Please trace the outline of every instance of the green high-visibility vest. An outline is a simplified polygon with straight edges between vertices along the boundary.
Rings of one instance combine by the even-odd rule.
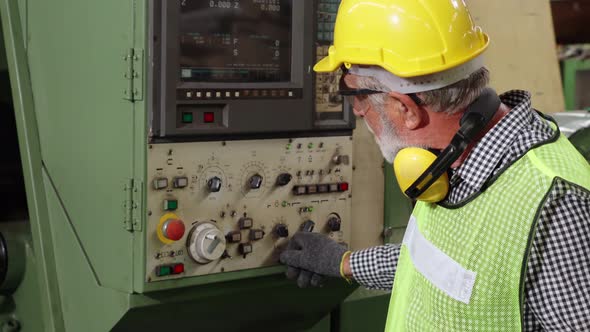
[[[473,197],[463,206],[450,207],[420,202],[416,205],[404,239],[398,264],[390,304],[386,332],[415,331],[419,332],[438,331],[522,331],[524,282],[529,252],[539,215],[556,178],[564,179],[586,190],[590,189],[590,165],[563,136],[554,142],[534,148],[500,174],[487,189]]]

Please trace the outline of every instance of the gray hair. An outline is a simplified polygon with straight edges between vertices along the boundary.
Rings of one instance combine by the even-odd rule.
[[[484,67],[476,71],[466,78],[449,86],[434,90],[417,93],[418,97],[423,101],[423,105],[429,107],[434,112],[444,112],[450,114],[454,114],[460,112],[477,99],[483,90],[489,84],[489,70]],[[359,88],[364,89],[369,89],[388,92],[390,89],[372,77],[358,77],[356,82]],[[386,103],[387,96],[383,94],[369,95],[369,97],[372,103],[382,106]]]

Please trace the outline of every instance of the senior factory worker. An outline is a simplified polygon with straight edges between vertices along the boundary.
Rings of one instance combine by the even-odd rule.
[[[372,132],[385,158],[393,163],[397,178],[407,195],[418,199],[401,245],[386,245],[350,253],[344,247],[317,233],[296,233],[280,258],[288,267],[286,274],[301,286],[317,285],[324,276],[352,278],[369,289],[392,289],[386,331],[590,331],[590,166],[559,131],[554,122],[531,108],[530,94],[525,91],[510,91],[499,96],[487,87],[489,74],[483,65],[481,55],[489,44],[489,37],[474,25],[464,2],[455,0],[343,0],[337,16],[334,43],[327,56],[314,67],[317,72],[329,72],[342,68],[341,94],[348,97],[356,115],[362,117]]]

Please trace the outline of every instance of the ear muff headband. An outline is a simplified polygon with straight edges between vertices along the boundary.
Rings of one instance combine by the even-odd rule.
[[[467,110],[460,121],[460,128],[451,141],[451,142],[421,176],[408,187],[405,193],[410,199],[417,199],[434,183],[439,179],[462,154],[469,145],[488,124],[496,113],[501,103],[500,99],[494,90],[490,88],[486,88],[476,100],[468,106]]]

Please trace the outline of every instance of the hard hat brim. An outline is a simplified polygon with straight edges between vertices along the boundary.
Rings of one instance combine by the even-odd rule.
[[[342,64],[343,63],[333,63],[331,60],[330,56],[326,56],[317,63],[315,65],[313,69],[316,72],[321,73],[332,72],[338,69]]]

